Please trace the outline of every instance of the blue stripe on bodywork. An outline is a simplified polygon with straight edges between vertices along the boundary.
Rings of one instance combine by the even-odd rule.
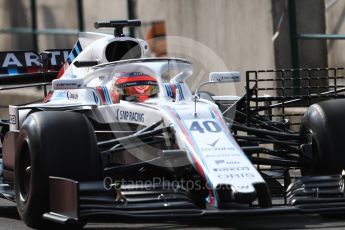
[[[82,49],[81,45],[79,41],[79,39],[76,44],[74,46],[72,50],[69,54],[67,61],[70,65],[71,63],[71,61],[72,63],[74,59],[81,53]]]
[[[106,87],[104,86],[102,86],[102,88],[105,98],[107,102],[107,104],[112,104],[109,93]]]
[[[166,87],[168,87],[168,91],[170,95],[171,98],[174,98],[174,94],[170,84]]]
[[[73,53],[73,50],[69,55],[69,58],[72,62],[75,58],[75,57]]]
[[[80,54],[82,50],[82,48],[79,40],[78,40],[75,47],[77,51],[78,54]]]
[[[72,51],[72,52],[75,58],[76,57],[77,57],[79,53],[78,52],[75,47]]]
[[[94,92],[92,92],[93,94],[94,99],[97,105],[98,104],[99,106],[99,99],[96,93]]]
[[[9,75],[17,75],[18,73],[18,69],[15,67],[8,67],[7,70]]]
[[[180,96],[179,100],[184,100],[184,97],[182,88],[180,84],[181,83],[176,83],[175,87],[176,86],[177,89],[178,87]]]
[[[167,94],[169,97],[172,97],[169,89],[170,88],[169,85],[164,84]]]

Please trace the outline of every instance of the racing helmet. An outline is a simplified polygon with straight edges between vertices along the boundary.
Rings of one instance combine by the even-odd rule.
[[[120,100],[134,101],[143,102],[150,98],[157,96],[158,92],[158,85],[156,80],[154,77],[144,74],[140,72],[128,72],[124,73],[117,73],[114,77],[113,89],[112,96],[113,103],[117,103]]]

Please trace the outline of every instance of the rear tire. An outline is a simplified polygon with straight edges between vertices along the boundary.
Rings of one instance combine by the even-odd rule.
[[[307,159],[306,163],[307,165],[303,171],[303,174],[308,175],[323,175],[340,174],[345,167],[345,151],[344,153],[345,145],[345,99],[334,99],[314,104],[309,107],[302,120],[301,129],[301,135],[305,137],[310,134],[312,138],[312,156],[302,155],[302,158]]]
[[[21,128],[17,140],[15,160],[15,192],[18,212],[24,223],[30,227],[37,228],[45,228],[47,223],[41,218],[45,212],[49,212],[49,176],[63,177],[79,181],[84,181],[99,180],[102,174],[100,164],[100,160],[94,131],[86,116],[73,112],[47,111],[33,113],[26,119]]]

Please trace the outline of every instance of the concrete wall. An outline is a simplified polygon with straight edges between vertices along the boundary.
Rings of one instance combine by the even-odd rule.
[[[324,34],[326,30],[325,19],[325,4],[324,0],[297,0],[296,3],[297,29],[297,33],[309,33]],[[299,50],[300,68],[325,68],[328,66],[327,55],[327,45],[325,40],[299,40],[298,44],[299,46]]]
[[[251,69],[270,69],[275,67],[273,45],[271,38],[273,33],[272,26],[271,1],[267,0],[219,0],[215,1],[203,0],[176,0],[172,1],[156,0],[147,0],[143,1],[137,1],[137,16],[145,21],[164,20],[166,24],[168,36],[175,36],[184,37],[180,39],[173,38],[171,43],[168,39],[168,51],[170,55],[186,57],[196,63],[197,68],[196,73],[203,74],[202,78],[197,75],[197,82],[206,80],[209,71],[236,70],[241,72],[243,81],[245,78],[245,71]],[[230,92],[229,88],[222,87],[221,91],[229,93],[236,93],[240,96],[244,91],[244,80],[242,83],[236,86],[236,92]],[[193,80],[193,87],[197,83]],[[221,64],[224,61],[225,67]]]
[[[7,28],[12,26],[15,27],[28,27],[29,25],[30,16],[28,11],[26,5],[20,2],[16,1],[0,0],[0,28]],[[28,46],[31,47],[32,42],[30,37],[26,35],[17,35],[1,34],[0,45],[0,50],[19,49],[23,49]],[[20,12],[20,16],[18,15]]]
[[[290,18],[288,10],[287,1],[285,0],[272,0],[273,25],[275,33],[279,29],[279,35],[275,41],[275,51],[276,69],[288,69],[292,67],[291,58],[290,23]],[[324,34],[326,29],[325,20],[325,5],[324,0],[296,0],[295,3],[296,33],[313,33]],[[322,40],[298,40],[298,46],[299,68],[311,68],[326,67],[328,66],[327,57],[327,48],[326,41]],[[280,28],[278,27],[280,18],[284,15]]]
[[[87,31],[95,30],[94,27],[94,22],[98,20],[117,19],[125,19],[128,17],[127,10],[127,1],[125,0],[85,0],[83,1],[84,5],[84,11],[85,27]],[[112,32],[110,29],[108,32]]]
[[[76,1],[66,0],[55,1],[49,0],[40,0],[37,2],[38,8],[38,28],[53,28],[76,29],[78,28],[77,6]],[[99,0],[101,1],[93,0],[84,0],[83,2],[85,31],[97,31],[94,27],[94,22],[98,20],[117,19],[122,19],[127,18],[127,5],[126,0]],[[43,36],[40,36],[40,50],[55,48],[70,48],[76,42],[77,36],[55,35],[47,35]],[[107,30],[102,30],[102,32],[112,33],[111,29]]]
[[[78,22],[76,1],[70,0],[36,0],[37,6],[37,25],[38,29],[56,28],[67,29],[78,29]],[[88,31],[95,31],[93,25],[96,20],[109,19],[120,19],[127,18],[127,0],[83,0],[85,25],[85,29]],[[26,0],[0,0],[0,28],[19,27],[31,27],[30,1]],[[39,50],[58,48],[71,48],[76,41],[77,37],[76,35],[39,35]],[[26,34],[13,35],[5,34],[0,34],[0,50],[27,49],[32,49],[32,39],[30,35]]]
[[[341,0],[340,1],[336,1],[334,5],[330,5],[326,10],[326,30],[327,34],[345,34],[345,1]],[[328,48],[328,61],[330,67],[345,67],[345,40],[328,40],[327,44]],[[326,6],[333,2],[325,0]]]

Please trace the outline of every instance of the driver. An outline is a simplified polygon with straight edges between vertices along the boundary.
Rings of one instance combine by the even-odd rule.
[[[143,102],[150,98],[157,96],[158,92],[158,85],[156,80],[154,77],[144,74],[140,72],[128,72],[130,73],[124,72],[126,73],[117,73],[114,77],[114,81],[112,87],[112,92],[111,96],[112,96],[113,103],[117,103],[121,100]]]

